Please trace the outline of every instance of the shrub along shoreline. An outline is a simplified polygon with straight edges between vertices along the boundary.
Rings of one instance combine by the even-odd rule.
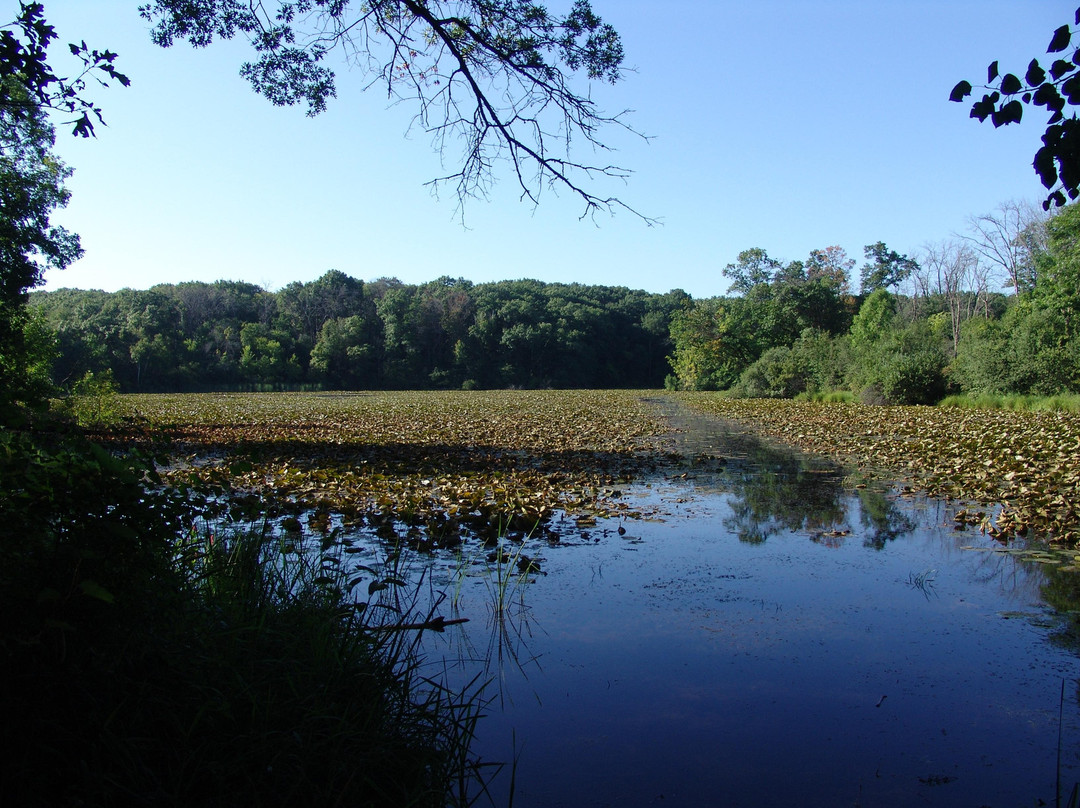
[[[880,406],[771,399],[734,399],[711,393],[670,393],[689,408],[746,425],[759,434],[805,452],[829,456],[869,477],[900,479],[932,496],[975,502],[988,507],[1001,504],[1001,513],[980,520],[980,527],[1003,541],[1019,535],[1073,547],[1080,539],[1080,414],[1061,411],[1027,411],[915,406]]]

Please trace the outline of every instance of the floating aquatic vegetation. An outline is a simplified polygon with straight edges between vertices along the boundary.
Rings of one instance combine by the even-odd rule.
[[[751,426],[754,431],[807,452],[829,456],[856,467],[860,475],[903,476],[913,487],[932,496],[1002,506],[996,516],[983,515],[977,520],[978,528],[1003,541],[1020,534],[1075,547],[1080,537],[1080,414],[1063,412],[1034,412],[901,406],[868,406],[851,403],[821,403],[778,400],[740,400],[699,393],[679,393],[676,399],[696,409]],[[971,525],[966,517],[957,524]]]
[[[349,396],[313,394],[229,394],[126,396],[123,403],[142,427],[115,434],[117,438],[166,446],[172,461],[163,474],[169,482],[201,493],[207,507],[238,520],[283,519],[282,527],[326,534],[335,525],[366,527],[388,538],[404,525],[407,539],[420,550],[455,547],[466,533],[493,540],[502,535],[541,530],[560,511],[586,525],[597,518],[639,516],[620,496],[618,486],[639,474],[647,464],[662,422],[637,395],[623,391],[496,391],[492,392],[392,392]]]
[[[116,438],[167,446],[174,463],[165,472],[171,482],[223,494],[207,500],[237,517],[321,515],[307,526],[317,532],[337,523],[383,530],[397,523],[422,530],[421,546],[454,547],[464,531],[492,538],[506,530],[524,532],[548,523],[557,511],[579,519],[579,530],[597,518],[638,516],[618,495],[619,486],[664,462],[662,418],[638,391],[453,391],[445,392],[384,392],[344,396],[311,393],[123,396],[121,404],[141,427],[115,432]],[[760,434],[807,452],[833,457],[854,468],[852,479],[903,477],[914,491],[982,505],[957,514],[956,527],[978,529],[1003,542],[1019,534],[1075,547],[1080,531],[1080,413],[871,406],[854,404],[730,399],[703,393],[668,393],[669,399],[748,426]]]

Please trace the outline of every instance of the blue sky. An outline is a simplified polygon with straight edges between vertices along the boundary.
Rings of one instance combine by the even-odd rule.
[[[1041,187],[1030,165],[1046,120],[1042,110],[1028,110],[1025,123],[997,130],[968,118],[968,106],[947,102],[948,92],[960,78],[980,82],[990,61],[1022,74],[1031,58],[1042,55],[1055,27],[1072,21],[1076,2],[967,0],[757,0],[593,0],[593,8],[622,34],[629,71],[618,86],[580,84],[609,113],[632,108],[631,123],[651,140],[610,132],[615,161],[635,171],[626,184],[599,187],[663,223],[651,228],[627,213],[581,221],[581,204],[569,195],[545,193],[538,208],[519,201],[512,178],[505,172],[488,200],[468,204],[463,227],[451,195],[436,200],[423,184],[445,170],[427,135],[407,129],[412,114],[339,64],[338,96],[322,116],[307,118],[302,107],[277,109],[253,93],[237,71],[248,50],[239,43],[223,43],[198,52],[181,43],[166,51],[151,44],[135,0],[46,0],[46,15],[60,35],[59,60],[69,40],[114,50],[133,84],[94,93],[109,125],[87,142],[58,131],[57,152],[73,169],[71,202],[56,220],[80,234],[87,255],[65,271],[49,271],[45,288],[141,288],[189,280],[245,280],[274,289],[336,269],[363,280],[391,275],[415,284],[446,275],[479,282],[519,278],[625,286],[661,293],[678,287],[699,298],[725,293],[722,268],[746,248],[761,247],[780,260],[805,259],[811,250],[839,244],[862,265],[864,245],[878,241],[909,255],[964,228],[968,219],[1010,200],[1042,200]],[[551,11],[564,11],[570,0],[548,0]]]

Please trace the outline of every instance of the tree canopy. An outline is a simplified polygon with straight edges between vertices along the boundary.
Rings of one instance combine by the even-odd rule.
[[[1043,184],[1050,192],[1043,205],[1048,211],[1051,206],[1065,206],[1066,198],[1074,200],[1080,197],[1080,124],[1075,115],[1065,116],[1066,106],[1080,105],[1080,47],[1074,47],[1073,40],[1080,27],[1080,9],[1076,10],[1073,29],[1066,23],[1054,31],[1046,54],[1060,54],[1046,68],[1033,58],[1021,77],[1011,72],[1002,73],[997,59],[988,65],[986,84],[977,86],[986,91],[979,100],[972,102],[970,116],[984,122],[989,118],[995,127],[1021,122],[1025,106],[1043,107],[1050,113],[1042,139],[1043,145],[1036,153],[1033,165]],[[962,102],[972,94],[974,87],[970,81],[962,80],[955,85],[950,95],[950,101]]]
[[[520,280],[481,284],[446,276],[417,286],[386,278],[364,282],[332,269],[316,281],[291,283],[276,293],[236,281],[192,282],[111,293],[67,289],[33,294],[30,309],[54,332],[60,354],[52,368],[57,386],[69,386],[88,373],[110,373],[123,391],[321,387],[345,389],[540,387],[661,387],[670,350],[669,323],[674,313],[685,307],[688,295],[678,291],[660,295],[626,288]]]
[[[868,261],[863,267],[860,274],[862,294],[868,295],[879,289],[886,289],[897,285],[907,278],[912,272],[918,269],[918,263],[907,256],[888,249],[884,243],[879,241],[874,244],[864,246],[864,253]]]
[[[56,133],[47,113],[51,111],[76,116],[68,121],[76,135],[93,135],[93,117],[101,121],[100,110],[83,94],[91,77],[107,87],[106,77],[128,84],[128,80],[114,68],[115,53],[90,50],[85,42],[68,48],[82,66],[74,78],[59,78],[49,63],[48,49],[58,36],[45,20],[41,3],[21,3],[18,17],[0,27],[0,370],[6,383],[0,394],[0,415],[8,419],[12,404],[35,403],[45,394],[40,384],[41,351],[47,349],[25,307],[28,291],[41,283],[43,271],[49,267],[65,267],[82,255],[78,237],[49,221],[55,210],[66,205],[69,195],[63,184],[71,172],[52,153]]]
[[[612,125],[629,130],[624,113],[604,114],[590,96],[572,86],[571,75],[583,71],[588,80],[619,81],[624,52],[618,32],[593,12],[588,0],[575,0],[566,16],[553,15],[543,5],[525,0],[280,0],[275,4],[228,0],[152,0],[139,8],[143,17],[153,24],[153,41],[166,48],[181,39],[202,48],[216,40],[246,36],[255,54],[240,69],[255,91],[277,105],[306,104],[309,116],[319,114],[336,94],[335,71],[328,65],[332,54],[384,87],[389,99],[412,105],[416,123],[427,132],[440,152],[459,144],[460,155],[453,170],[429,183],[435,192],[449,184],[462,205],[469,197],[484,197],[492,187],[495,162],[509,162],[523,199],[537,203],[544,188],[570,191],[584,203],[584,215],[628,207],[617,198],[601,196],[587,186],[601,177],[625,178],[629,172],[622,167],[571,155],[573,144],[601,153],[608,151],[600,132]]]

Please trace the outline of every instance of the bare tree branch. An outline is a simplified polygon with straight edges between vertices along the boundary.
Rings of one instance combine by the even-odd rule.
[[[334,72],[324,63],[330,53],[339,53],[343,62],[373,77],[368,86],[383,84],[391,102],[414,105],[414,123],[430,135],[435,149],[442,155],[458,148],[457,167],[428,183],[436,196],[443,187],[453,186],[462,217],[466,200],[487,197],[496,179],[496,165],[508,164],[523,199],[537,206],[544,189],[569,191],[584,204],[583,217],[624,209],[650,224],[655,222],[615,197],[598,194],[591,186],[606,179],[627,180],[631,171],[615,164],[576,157],[580,147],[599,154],[609,150],[604,134],[614,128],[642,136],[625,121],[630,111],[604,115],[590,96],[571,85],[571,77],[583,71],[587,80],[619,81],[623,54],[618,33],[593,13],[588,0],[575,0],[569,13],[559,18],[531,0],[371,0],[354,8],[353,0],[277,0],[273,11],[262,3],[234,0],[157,0],[139,8],[144,17],[154,23],[153,40],[165,47],[182,38],[199,47],[243,33],[258,56],[241,69],[256,90],[277,105],[307,102],[309,115],[319,114],[336,92]]]
[[[1003,285],[1012,287],[1017,294],[1034,289],[1036,271],[1034,251],[1045,242],[1045,222],[1050,216],[1031,203],[1011,201],[1000,204],[994,211],[969,219],[969,233],[960,235],[980,256],[1004,272]]]

